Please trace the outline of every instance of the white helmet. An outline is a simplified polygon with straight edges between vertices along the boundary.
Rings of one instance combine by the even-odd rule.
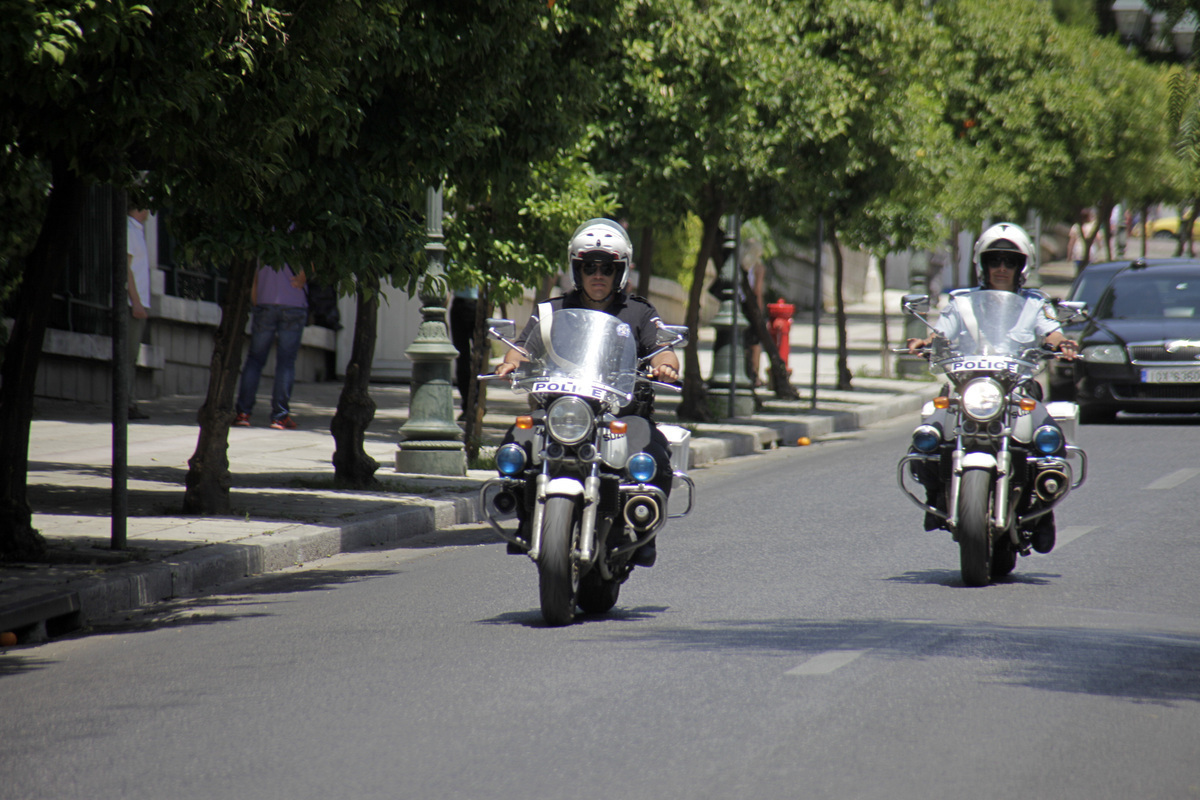
[[[582,265],[585,260],[601,260],[616,267],[614,291],[623,291],[627,283],[633,256],[632,243],[624,228],[618,223],[609,219],[598,218],[589,220],[578,227],[571,237],[568,250],[568,261],[575,289],[582,289]]]
[[[986,273],[983,269],[981,259],[985,252],[1001,252],[1016,253],[1023,257],[1023,262],[1014,275],[1015,285],[1018,289],[1023,281],[1024,271],[1033,258],[1034,246],[1028,235],[1020,226],[1007,222],[994,225],[985,230],[974,245],[974,264],[979,271],[982,282],[986,285]]]

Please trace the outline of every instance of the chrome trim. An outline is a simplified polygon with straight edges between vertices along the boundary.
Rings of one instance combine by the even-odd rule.
[[[688,501],[687,508],[681,513],[667,515],[668,519],[675,519],[687,516],[692,510],[694,506],[695,484],[688,474],[682,471],[677,470],[673,472],[673,477],[681,480],[688,486]],[[669,498],[668,500],[668,510],[669,508]]]

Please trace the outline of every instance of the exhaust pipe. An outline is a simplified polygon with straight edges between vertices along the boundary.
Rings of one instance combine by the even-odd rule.
[[[1034,482],[1034,489],[1038,498],[1046,502],[1056,500],[1066,493],[1070,485],[1067,475],[1059,469],[1048,469],[1038,473]]]
[[[627,501],[623,510],[623,515],[626,523],[634,530],[641,533],[651,530],[658,526],[661,516],[658,504],[652,497],[645,495],[636,495]]]

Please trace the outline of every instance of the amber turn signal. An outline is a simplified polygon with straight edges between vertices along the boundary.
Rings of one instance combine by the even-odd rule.
[[[516,418],[516,428],[523,430],[529,430],[533,428],[533,420],[532,416],[526,415],[521,415]]]
[[[933,399],[933,406],[938,409],[945,409],[949,408],[949,397],[945,396],[940,396]]]
[[[618,420],[613,420],[608,426],[610,431],[615,434],[626,434],[628,425],[626,422]]]

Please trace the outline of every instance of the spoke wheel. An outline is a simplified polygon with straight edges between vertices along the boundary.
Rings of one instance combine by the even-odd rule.
[[[540,555],[538,561],[540,598],[543,617],[549,625],[566,625],[573,622],[580,584],[579,567],[572,555],[573,546],[578,530],[577,505],[571,497],[549,497],[546,503]]]

